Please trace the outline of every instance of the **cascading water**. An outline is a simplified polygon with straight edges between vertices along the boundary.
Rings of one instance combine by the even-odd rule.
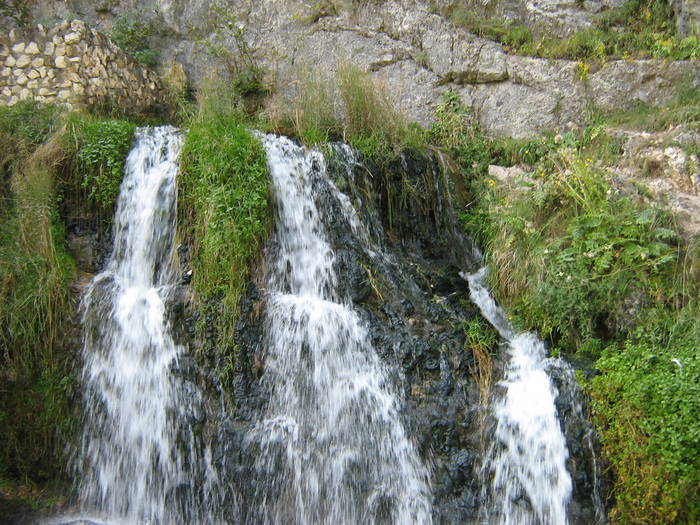
[[[349,299],[340,296],[334,265],[334,254],[327,240],[322,217],[311,190],[315,179],[326,177],[324,156],[318,151],[306,152],[286,138],[262,136],[274,188],[277,218],[269,273],[266,312],[266,356],[263,380],[271,395],[264,419],[248,435],[248,445],[259,451],[254,467],[255,501],[248,513],[249,524],[313,524],[432,523],[428,469],[423,465],[401,422],[399,402],[386,367],[382,364],[368,338],[367,331]]]
[[[564,525],[568,523],[567,508],[572,492],[572,479],[566,467],[568,456],[567,444],[560,425],[555,404],[558,393],[546,371],[546,354],[544,345],[533,333],[515,333],[502,310],[496,305],[485,284],[486,267],[468,277],[472,300],[506,341],[508,358],[503,379],[500,384],[505,391],[492,409],[496,420],[495,434],[484,464],[484,472],[493,477],[492,484],[487,490],[489,520],[505,525]]]
[[[195,385],[177,374],[178,362],[185,350],[172,340],[163,301],[174,284],[173,245],[175,231],[177,158],[183,138],[173,127],[137,130],[136,143],[128,157],[115,216],[113,252],[105,270],[94,278],[84,299],[84,432],[77,454],[77,475],[81,508],[110,523],[147,524],[217,523],[218,519],[213,504],[217,481],[210,465],[208,448],[195,433],[195,426],[201,419],[201,398]]]

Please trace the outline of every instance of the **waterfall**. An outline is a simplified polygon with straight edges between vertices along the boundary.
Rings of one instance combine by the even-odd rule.
[[[428,469],[423,465],[402,423],[399,398],[389,374],[369,340],[367,330],[350,300],[341,295],[334,266],[334,254],[326,237],[324,217],[314,201],[314,182],[327,177],[324,155],[317,151],[307,152],[284,137],[262,136],[274,189],[276,208],[276,229],[272,243],[267,290],[264,382],[271,394],[265,415],[248,435],[249,446],[258,451],[253,469],[255,496],[248,520],[251,524],[328,524],[339,525],[363,523],[431,524],[431,497]]]
[[[76,473],[80,503],[83,510],[111,523],[146,524],[217,523],[213,502],[218,480],[212,469],[208,449],[194,429],[202,419],[201,395],[195,385],[177,373],[178,363],[186,350],[174,342],[169,329],[164,300],[174,284],[173,245],[175,233],[177,158],[183,138],[173,127],[138,129],[135,144],[127,159],[114,220],[114,248],[105,270],[94,278],[84,299],[84,367],[83,376],[85,424],[77,455]]]
[[[566,467],[568,456],[567,444],[558,419],[555,401],[558,393],[548,374],[544,344],[533,333],[515,333],[503,312],[496,304],[485,285],[486,267],[468,277],[472,300],[506,341],[508,358],[503,379],[499,384],[505,391],[492,407],[496,422],[495,435],[484,461],[484,472],[493,478],[488,497],[488,507],[496,516],[496,522],[505,525],[564,525],[568,523],[567,508],[572,492],[572,479]]]

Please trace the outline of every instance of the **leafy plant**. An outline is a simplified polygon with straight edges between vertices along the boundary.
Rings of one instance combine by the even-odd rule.
[[[222,97],[222,89],[212,86],[207,91],[200,92],[199,113],[189,124],[181,156],[181,171],[178,179],[179,203],[179,228],[182,235],[194,242],[192,264],[194,273],[192,282],[198,308],[205,310],[216,303],[216,312],[212,314],[217,333],[216,344],[222,353],[235,352],[234,331],[238,301],[243,291],[250,266],[257,255],[269,224],[267,170],[265,153],[259,141],[246,129],[244,113],[231,97]]]
[[[149,66],[154,66],[158,64],[160,60],[160,53],[151,47],[149,41],[152,36],[153,30],[150,23],[144,21],[142,14],[136,11],[120,15],[116,18],[109,34],[110,39],[118,46],[132,56],[136,61]]]
[[[76,173],[80,181],[80,186],[87,191],[87,198],[94,202],[97,207],[105,211],[111,210],[117,198],[123,174],[125,160],[132,143],[136,126],[132,122],[121,120],[98,120],[87,117],[75,116],[68,121],[72,137],[77,147],[77,152],[75,166]]]

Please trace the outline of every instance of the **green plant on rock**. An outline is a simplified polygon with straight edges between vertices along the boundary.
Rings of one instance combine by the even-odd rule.
[[[149,66],[154,66],[158,64],[160,60],[160,53],[151,47],[149,41],[153,35],[153,29],[150,23],[144,21],[142,13],[136,11],[120,15],[116,18],[109,34],[110,39],[123,50],[133,57],[136,61]]]
[[[196,42],[200,50],[222,62],[235,89],[243,96],[260,94],[268,91],[264,84],[264,78],[265,72],[259,63],[256,51],[249,43],[246,32],[246,26],[224,1],[216,0],[209,5],[207,36],[200,37]]]
[[[68,122],[68,127],[76,147],[75,173],[80,185],[87,193],[87,198],[103,211],[110,211],[116,202],[123,174],[125,159],[132,144],[136,127],[132,122],[121,120],[101,120],[83,116],[73,116]]]
[[[217,331],[217,343],[219,347],[235,351],[234,330],[238,301],[244,289],[250,266],[257,256],[269,226],[268,181],[265,153],[260,143],[245,126],[245,117],[235,94],[226,98],[226,90],[218,86],[211,86],[200,91],[199,113],[189,124],[181,155],[181,171],[178,180],[179,204],[179,228],[181,235],[193,242],[193,287],[198,305],[205,309],[212,302],[218,305],[214,323]]]

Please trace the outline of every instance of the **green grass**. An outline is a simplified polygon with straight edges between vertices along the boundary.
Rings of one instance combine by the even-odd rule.
[[[244,289],[252,262],[256,259],[269,227],[268,178],[265,153],[262,146],[246,127],[246,118],[237,99],[222,97],[220,90],[201,94],[199,113],[189,126],[181,156],[181,171],[178,181],[180,234],[194,242],[193,267],[193,288],[198,302],[203,308],[212,301],[220,305],[215,321],[220,346],[231,349],[234,344],[233,335],[238,301]]]
[[[660,107],[642,103],[628,111],[608,113],[600,118],[611,126],[645,130],[646,131],[660,131],[672,126],[683,125],[692,129],[700,129],[700,88],[693,86],[689,80],[680,86],[677,94],[665,105]]]
[[[65,250],[63,226],[58,214],[58,194],[55,187],[56,173],[67,157],[62,141],[56,136],[39,145],[60,124],[56,110],[24,105],[18,108],[0,110],[2,131],[9,134],[15,142],[15,149],[3,151],[4,160],[20,152],[27,157],[7,162],[9,190],[5,196],[0,222],[0,474],[16,479],[43,482],[50,479],[62,479],[65,475],[62,453],[74,423],[74,408],[70,400],[75,383],[72,374],[72,357],[61,343],[69,310],[73,309],[68,288],[75,271],[74,263]]]
[[[334,78],[330,79],[310,68],[298,71],[297,94],[292,100],[279,100],[268,117],[268,129],[293,136],[308,145],[321,144],[330,140],[341,140],[350,143],[366,156],[375,160],[392,158],[403,149],[421,149],[427,145],[427,136],[418,126],[410,124],[396,108],[385,87],[368,73],[348,64],[341,64]],[[334,104],[334,100],[339,100],[339,105]]]
[[[620,157],[620,144],[606,133],[606,121],[600,120],[580,133],[525,141],[494,141],[480,135],[478,130],[461,130],[448,126],[463,110],[455,101],[445,100],[433,135],[449,146],[463,167],[475,202],[462,216],[466,230],[486,249],[494,292],[521,328],[538,331],[557,352],[593,362],[600,373],[585,386],[592,399],[593,416],[603,444],[603,456],[612,468],[614,505],[610,515],[616,523],[696,523],[700,514],[700,434],[696,423],[700,414],[700,328],[697,299],[700,286],[698,239],[682,235],[671,213],[660,206],[654,207],[620,191],[602,167],[617,163]],[[683,89],[677,99],[650,118],[670,123],[680,115],[694,115],[698,95]],[[488,163],[505,165],[526,161],[534,170],[525,178],[505,184],[486,176]],[[627,115],[631,122],[640,123],[635,115]]]
[[[466,3],[456,2],[442,13],[456,24],[480,36],[501,42],[507,51],[520,55],[577,60],[590,60],[652,58],[679,60],[692,60],[700,58],[700,42],[697,37],[680,38],[676,33],[671,4],[664,0],[629,0],[621,6],[604,11],[595,17],[591,26],[564,38],[537,35],[524,26],[488,16],[477,17]]]

